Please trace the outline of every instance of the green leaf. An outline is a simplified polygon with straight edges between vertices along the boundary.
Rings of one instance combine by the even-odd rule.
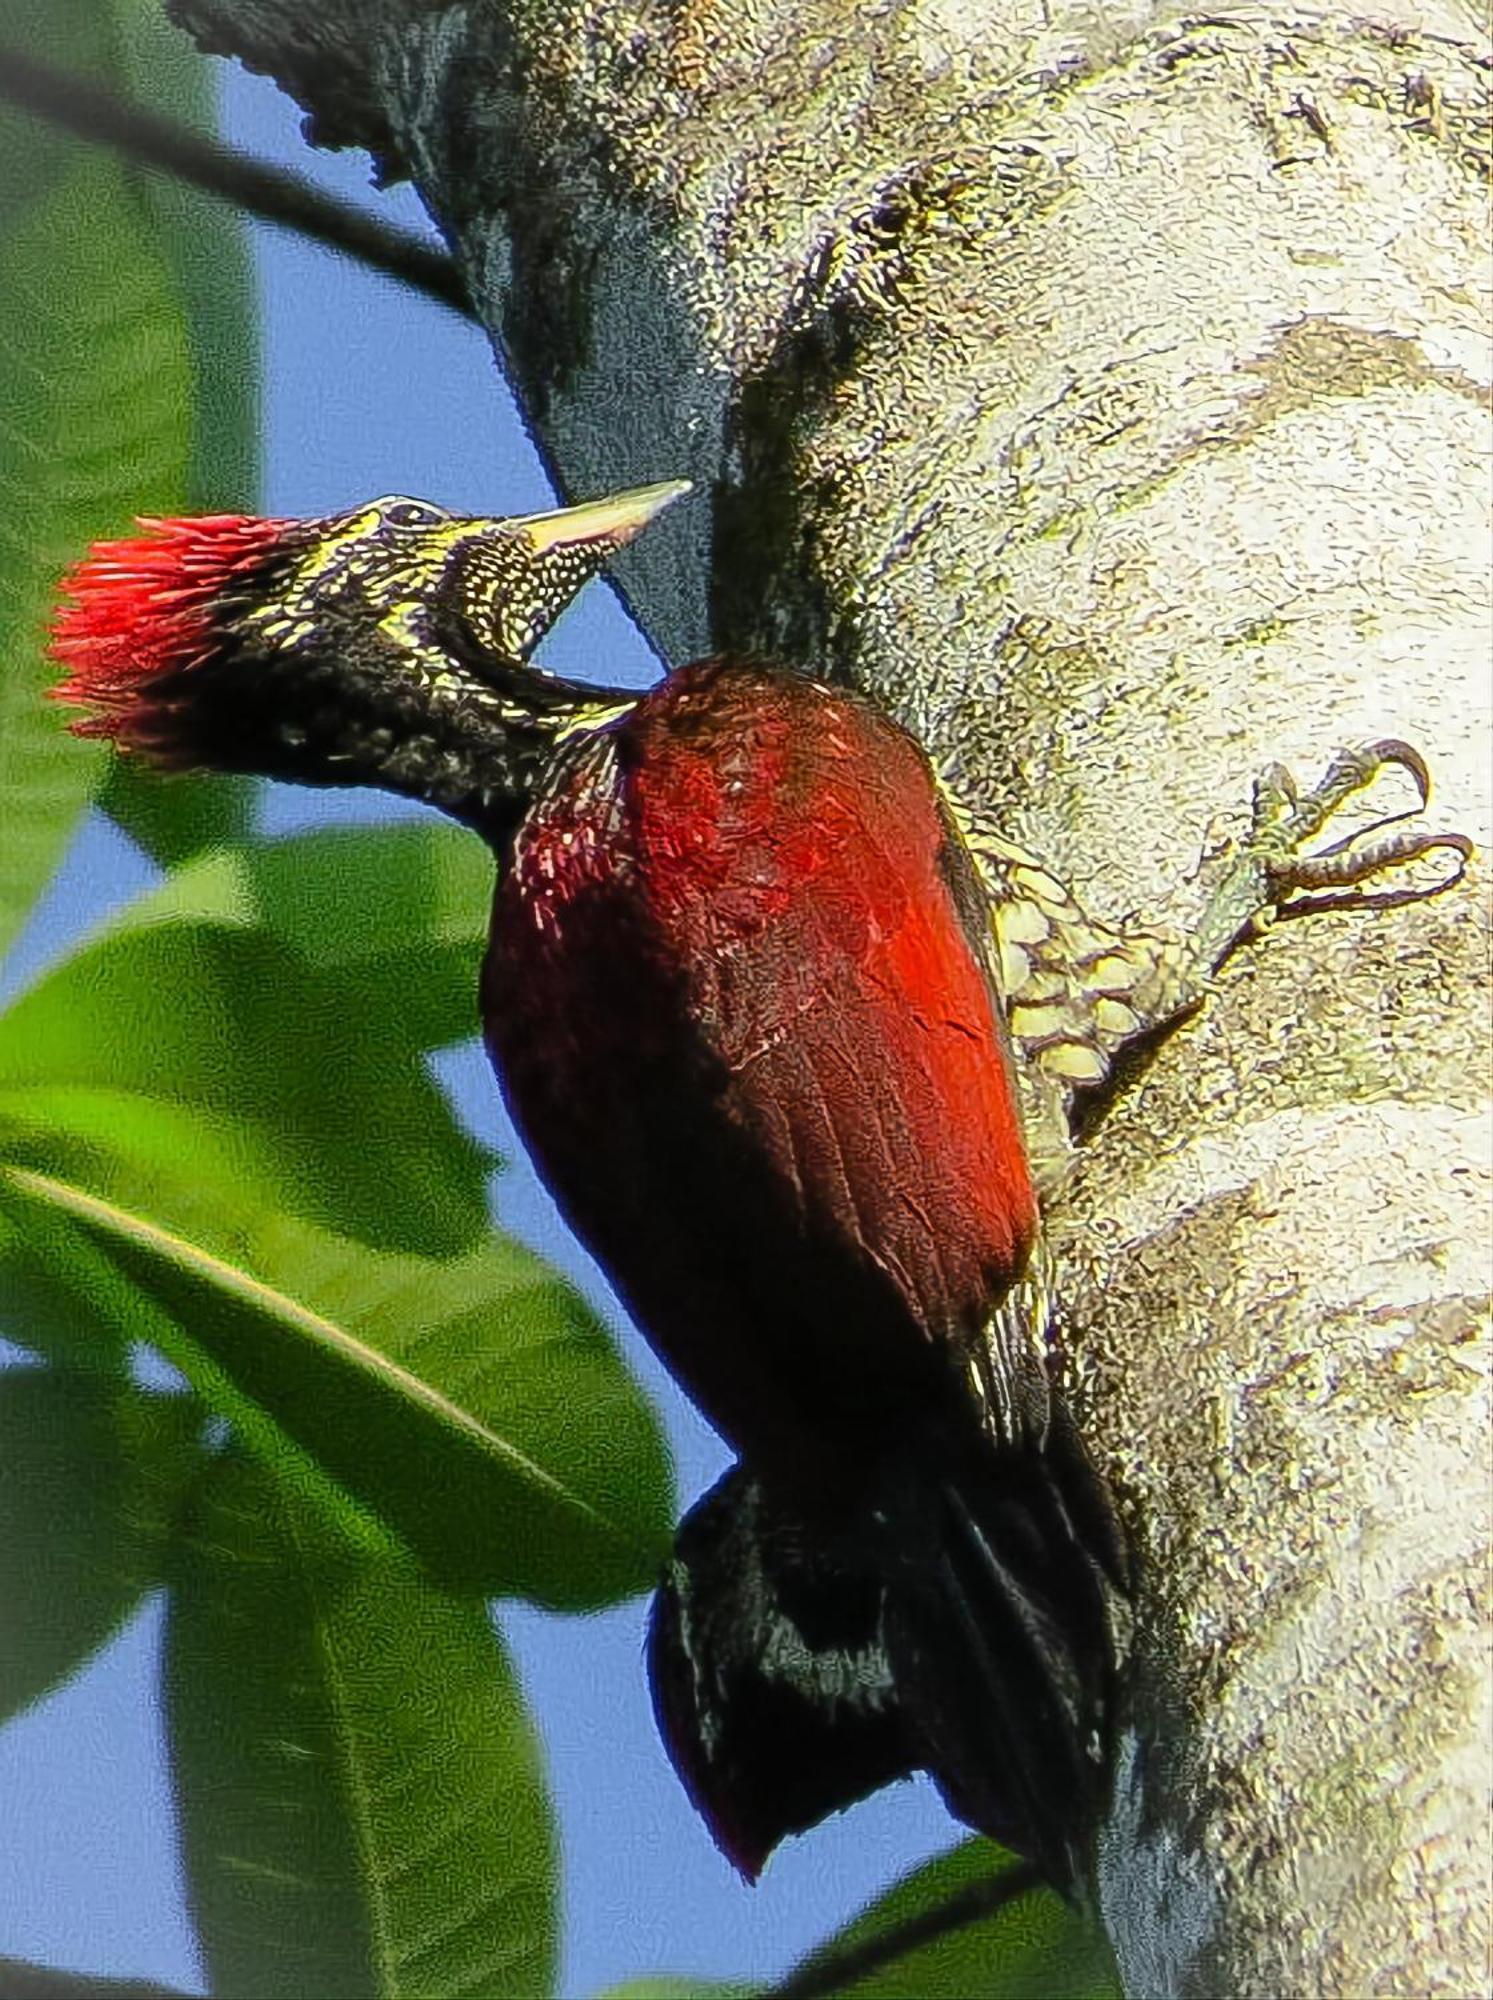
[[[97,801],[104,811],[160,866],[171,868],[210,848],[240,839],[250,832],[258,810],[259,782],[249,778],[158,772],[134,757],[116,754],[108,759]]]
[[[96,538],[125,531],[135,515],[250,507],[257,487],[257,342],[245,230],[231,210],[164,176],[142,171],[8,106],[0,111],[0,601],[0,952],[59,858],[91,792],[104,781],[109,809],[154,858],[168,862],[247,829],[258,789],[246,780],[162,782],[68,735],[64,716],[41,699],[56,675],[42,658],[42,643],[60,574]],[[27,52],[174,116],[203,120],[210,111],[211,69],[145,0],[11,0],[1,34]]]
[[[652,1413],[583,1300],[530,1252],[494,1237],[464,1258],[441,1262],[382,1254],[271,1212],[251,1221],[237,1211],[189,1241],[152,1220],[61,1181],[15,1168],[0,1171],[0,1207],[23,1220],[29,1208],[55,1228],[66,1222],[134,1288],[156,1345],[268,1463],[310,1464],[374,1512],[446,1583],[527,1597],[552,1608],[587,1609],[649,1586],[666,1547],[673,1508],[667,1454]]]
[[[124,171],[151,221],[185,313],[194,373],[186,505],[212,513],[256,504],[260,475],[260,350],[257,295],[247,229],[235,209],[170,175],[125,163]],[[215,133],[220,65],[199,55],[189,35],[168,21],[159,0],[106,0],[115,33],[114,86],[148,108],[201,132]]]
[[[833,1977],[838,1960],[879,1938],[888,1941],[901,1929],[952,1901],[991,1888],[1023,1864],[985,1840],[974,1838],[908,1874],[790,1974],[790,1985],[816,1972],[815,1994],[853,1994],[856,2000],[964,2000],[976,1993],[994,2000],[1123,2000],[1108,1945],[1096,1925],[1078,1915],[1046,1888],[1033,1889],[985,1917],[963,1923],[928,1942],[903,1951],[860,1976]]]
[[[239,1394],[233,1380],[163,1302],[137,1283],[106,1231],[92,1237],[79,1224],[72,1203],[58,1201],[44,1182],[40,1192],[26,1185],[24,1173],[0,1168],[0,1302],[10,1295],[18,1301],[15,1337],[21,1344],[74,1368],[93,1365],[101,1372],[121,1372],[135,1343],[148,1343],[187,1376],[209,1412],[231,1421],[246,1444],[297,1485],[303,1495],[370,1551],[387,1551],[393,1540],[391,1529],[357,1505],[318,1461],[251,1399]],[[33,1319],[25,1308],[38,1301],[56,1312]],[[75,1306],[75,1323],[69,1330],[60,1317],[70,1301]]]
[[[97,748],[73,738],[42,696],[55,677],[42,658],[42,641],[60,574],[95,538],[123,530],[134,515],[251,504],[256,480],[256,350],[243,225],[226,209],[6,108],[0,114],[0,607],[0,952],[57,862],[106,766]],[[202,113],[209,97],[208,68],[179,35],[166,36],[152,1],[21,0],[7,15],[5,34],[56,65],[139,95],[174,115]],[[256,790],[244,782],[163,784],[121,766],[107,781],[109,808],[154,857],[168,862],[245,829]]]
[[[81,1237],[64,1216],[31,1202],[7,1207],[7,1196],[15,1193],[0,1174],[0,1335],[72,1371],[94,1372],[118,1378],[127,1374],[132,1341],[149,1336],[140,1329],[147,1312],[138,1292],[103,1253]]]
[[[168,920],[210,922],[228,929],[262,929],[338,989],[350,1007],[359,995],[392,995],[402,1047],[424,1051],[469,1037],[477,1027],[477,986],[494,886],[493,858],[480,840],[448,823],[432,819],[422,823],[328,829],[231,848],[176,871],[160,888],[136,900],[111,923],[107,936],[157,929]]]
[[[0,1599],[4,1607],[4,1643],[0,1647],[0,1719],[19,1711],[81,1666],[133,1610],[142,1592],[160,1582],[165,1527],[200,1462],[201,1409],[189,1397],[153,1395],[97,1376],[13,1366],[0,1371]]]
[[[41,1171],[76,1176],[99,1193],[134,1202],[161,1168],[207,1185],[215,1174],[223,1201],[242,1177],[246,1202],[274,1200],[321,1225],[414,1253],[443,1256],[467,1249],[487,1235],[490,1154],[460,1128],[424,1060],[426,1049],[471,1031],[491,869],[479,844],[433,826],[353,830],[213,853],[177,873],[41,979],[0,1017],[0,1126],[10,1125],[9,1157]],[[195,1131],[206,1144],[196,1159],[179,1152]],[[164,1153],[159,1134],[174,1118],[179,1128]]]
[[[59,68],[106,80],[108,34],[96,0],[6,0],[0,44],[0,61],[7,44]],[[54,127],[7,104],[0,106],[0,238],[13,226],[17,215],[52,191],[78,159],[78,143]]]
[[[536,1259],[490,1236],[485,1199],[486,1156],[460,1133],[424,1068],[421,1050],[469,1027],[491,872],[480,845],[441,827],[399,826],[218,851],[177,872],[0,1017],[0,1157],[47,1180],[45,1200],[0,1176],[0,1282],[19,1338],[49,1353],[113,1366],[134,1339],[155,1343],[263,1455],[299,1454],[302,1474],[357,1494],[444,1575],[566,1607],[603,1603],[650,1582],[672,1511],[666,1458],[652,1417],[593,1318]],[[383,1254],[347,1237],[389,1242],[469,1249],[456,1264]],[[370,1007],[378,1014],[377,1038],[337,1030]]]
[[[535,1736],[506,1655],[481,1602],[443,1594],[397,1557],[372,1561],[341,1545],[292,1489],[232,1457],[210,1473],[182,1539],[168,1615],[164,1662],[167,1708],[189,1896],[213,1990],[241,2000],[402,2000],[546,1994],[554,1983],[556,1849]]]
[[[134,510],[177,506],[187,473],[183,411],[191,394],[190,360],[180,315],[170,307],[170,275],[113,162],[81,154],[44,195],[14,214],[0,238],[0,951],[5,948],[63,852],[100,774],[98,751],[70,735],[43,692],[55,677],[42,661],[41,648],[58,575],[92,538],[119,527]]]
[[[184,314],[193,367],[194,393],[183,415],[188,423],[188,460],[183,507],[191,512],[249,511],[257,504],[260,471],[258,310],[246,229],[232,209],[170,176],[126,166],[124,171],[153,229]],[[254,779],[161,774],[128,757],[112,758],[99,803],[157,862],[170,867],[215,844],[241,838],[251,829],[261,788]],[[169,117],[208,132],[215,128],[214,66],[197,54],[188,36],[168,23],[157,0],[112,0],[109,9],[118,35],[117,87]]]

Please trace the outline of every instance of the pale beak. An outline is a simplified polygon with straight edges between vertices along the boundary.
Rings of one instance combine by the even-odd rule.
[[[665,508],[692,489],[689,480],[674,480],[633,488],[601,499],[510,521],[511,528],[525,531],[537,553],[562,545],[581,544],[610,551],[631,541]]]
[[[678,480],[651,484],[566,508],[491,522],[490,528],[527,545],[518,573],[509,582],[502,607],[501,638],[503,649],[516,659],[524,661],[584,585],[616,551],[633,540],[669,504],[691,490],[691,481]]]

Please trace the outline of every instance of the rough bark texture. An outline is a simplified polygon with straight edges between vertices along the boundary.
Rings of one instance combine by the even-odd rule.
[[[290,86],[327,142],[361,144],[416,181],[463,263],[556,465],[575,494],[686,473],[704,489],[623,565],[634,603],[675,661],[724,644],[808,662],[871,689],[967,771],[1102,914],[1159,905],[1274,756],[1312,777],[1339,742],[1402,734],[1433,759],[1441,820],[1488,842],[1488,62],[1470,9],[1442,0],[1390,0],[1376,18],[1227,6],[1200,20],[1167,8],[987,0],[171,0],[177,17]],[[1487,935],[1481,877],[1439,902],[1281,927],[1230,968],[1208,1013],[1171,1040],[1092,1140],[1058,1217],[1082,1412],[1123,1493],[1145,1565],[1136,1712],[1102,1869],[1104,1911],[1132,1994],[1470,1994],[1487,1990],[1486,1294],[1488,1286]]]

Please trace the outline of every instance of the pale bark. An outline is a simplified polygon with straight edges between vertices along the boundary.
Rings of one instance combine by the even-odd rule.
[[[330,141],[364,143],[414,178],[450,237],[568,488],[576,495],[686,473],[703,488],[623,563],[633,601],[670,658],[748,647],[854,678],[965,768],[1102,915],[1162,902],[1271,757],[1313,777],[1339,742],[1399,734],[1432,758],[1441,821],[1488,843],[1489,457],[1488,59],[1471,11],[1444,0],[1403,0],[1393,15],[1033,4],[1033,0],[466,0],[172,0],[177,15],[294,87]],[[1481,871],[1457,893],[1412,907],[1283,926],[1231,968],[1207,1014],[1171,1040],[1088,1146],[1056,1225],[1084,1419],[1124,1498],[1144,1564],[1137,1702],[1101,1875],[1105,1912],[1131,1994],[1471,1994],[1488,1989],[1487,1299],[1489,1262],[1487,937]]]

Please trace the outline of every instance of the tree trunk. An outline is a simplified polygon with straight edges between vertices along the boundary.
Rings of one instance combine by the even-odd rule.
[[[1441,821],[1488,842],[1489,462],[1488,55],[1456,0],[1405,0],[1392,19],[1231,5],[1195,20],[1167,9],[1001,0],[466,0],[170,0],[198,36],[272,71],[314,114],[315,133],[412,175],[451,242],[563,483],[575,495],[687,473],[703,488],[622,565],[633,603],[670,658],[749,649],[852,678],[948,755],[1100,915],[1163,902],[1221,823],[1239,829],[1254,771],[1276,756],[1312,779],[1340,742],[1403,735],[1434,763]],[[1230,967],[1208,1012],[1169,1041],[1092,1139],[1055,1217],[1081,1413],[1133,1520],[1144,1576],[1135,1705],[1101,1868],[1104,1911],[1131,1994],[1470,1994],[1487,1990],[1486,1350],[1478,1342],[1488,1283],[1487,934],[1480,886],[1435,901],[1282,926]]]

